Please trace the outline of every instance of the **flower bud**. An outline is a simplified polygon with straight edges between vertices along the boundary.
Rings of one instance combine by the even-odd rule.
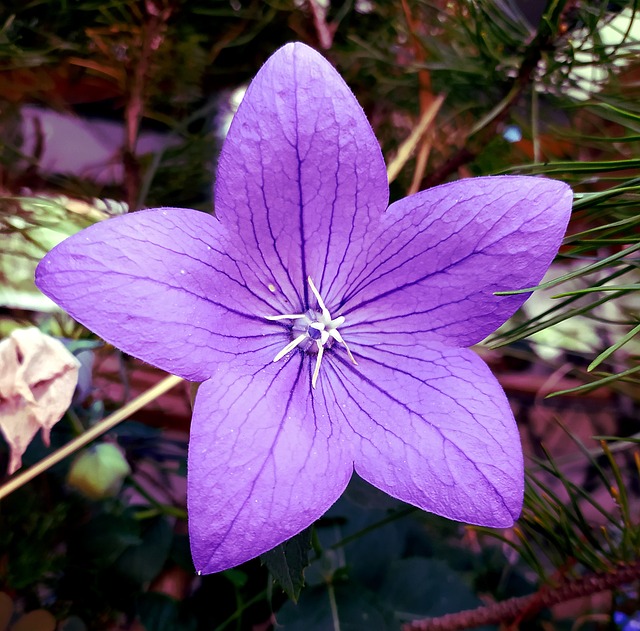
[[[89,498],[96,500],[114,496],[119,492],[125,478],[131,471],[130,467],[119,447],[111,443],[100,443],[89,448],[78,455],[72,464],[68,473],[67,480],[68,484]]]

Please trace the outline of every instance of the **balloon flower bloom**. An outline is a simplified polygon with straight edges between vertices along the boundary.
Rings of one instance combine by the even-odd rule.
[[[299,42],[277,50],[255,77],[233,121],[220,156],[215,189],[215,216],[189,209],[165,208],[145,210],[98,223],[61,243],[42,260],[36,274],[37,286],[81,323],[127,353],[200,385],[194,406],[188,461],[188,508],[191,547],[196,569],[203,574],[223,570],[264,553],[312,524],[338,499],[354,473],[396,498],[453,520],[495,527],[508,527],[520,513],[523,496],[523,459],[517,428],[504,392],[484,362],[469,347],[484,339],[520,307],[527,295],[495,296],[495,292],[537,285],[556,254],[570,214],[572,191],[561,182],[530,177],[483,177],[462,180],[417,193],[388,206],[389,190],[384,161],[376,138],[354,95],[326,59]]]

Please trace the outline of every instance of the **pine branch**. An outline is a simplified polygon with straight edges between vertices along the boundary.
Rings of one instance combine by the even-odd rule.
[[[477,131],[483,131],[482,138],[475,138],[472,149],[464,145],[443,164],[422,180],[421,188],[425,189],[442,183],[462,166],[471,162],[475,159],[486,145],[489,137],[493,136],[498,125],[507,118],[511,108],[518,100],[531,81],[533,75],[541,61],[544,53],[553,50],[557,28],[552,28],[552,24],[558,25],[565,10],[568,0],[563,0],[559,2],[553,0],[549,4],[553,6],[553,15],[546,17],[546,11],[535,35],[525,50],[517,74],[512,81],[507,97],[502,102],[500,108],[491,119],[488,125]],[[476,134],[472,133],[467,140],[467,145]],[[571,7],[573,2],[568,2]]]
[[[527,596],[512,598],[502,602],[439,617],[414,621],[403,626],[403,631],[453,631],[478,627],[483,625],[519,621],[554,605],[612,589],[631,582],[640,579],[640,560],[628,565],[621,565],[603,573],[593,573],[572,581],[568,581],[555,588],[545,586],[533,594]]]

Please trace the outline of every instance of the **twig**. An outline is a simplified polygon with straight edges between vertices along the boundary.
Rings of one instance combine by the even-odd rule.
[[[527,596],[512,598],[502,602],[439,617],[414,621],[403,626],[401,631],[454,631],[473,628],[484,625],[504,623],[530,617],[542,610],[557,604],[609,590],[631,582],[640,578],[640,560],[628,565],[621,565],[603,573],[593,573],[572,581],[568,581],[552,589],[546,586],[535,593]]]
[[[431,126],[443,102],[444,98],[441,94],[433,101],[428,109],[424,111],[418,123],[414,128],[409,137],[400,146],[396,155],[390,162],[387,169],[388,180],[391,182],[397,177],[401,170],[414,152],[419,143]]]
[[[329,3],[321,2],[317,0],[308,0],[309,7],[313,17],[313,21],[320,46],[325,50],[330,49],[332,45],[337,26],[337,24],[327,22],[327,16]]]

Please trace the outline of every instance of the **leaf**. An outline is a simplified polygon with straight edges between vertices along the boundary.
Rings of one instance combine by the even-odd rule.
[[[152,581],[163,568],[170,551],[172,539],[172,529],[166,517],[160,516],[152,521],[143,533],[141,542],[126,549],[118,559],[116,563],[116,569],[123,575],[140,585]]]
[[[78,542],[80,559],[84,555],[91,560],[93,565],[97,568],[105,568],[111,566],[128,547],[141,544],[139,524],[132,519],[110,514],[103,514],[90,521],[83,527]]]
[[[417,510],[390,498],[384,511],[379,501],[366,503],[370,499],[381,496],[369,484],[354,476],[347,491],[316,525],[314,535],[317,539],[317,546],[323,550],[321,556],[313,561],[305,574],[307,585],[323,585],[330,581],[334,582],[348,572],[348,576],[370,589],[375,590],[383,579],[388,565],[402,554],[406,546],[407,524],[403,517]],[[368,496],[362,493],[368,488],[373,489]],[[388,510],[393,505],[397,510]]]
[[[352,582],[346,585],[332,585],[304,590],[297,605],[288,601],[276,615],[277,628],[286,631],[354,631],[366,629],[366,631],[396,631],[397,626],[389,623],[376,605],[376,597],[356,583]]]
[[[461,575],[453,570],[443,561],[418,557],[395,560],[390,566],[384,582],[380,589],[379,593],[385,604],[396,613],[396,618],[404,622],[411,618],[415,619],[424,616],[435,617],[477,607],[482,603],[473,593]]]
[[[401,508],[405,506],[401,501],[394,498],[373,486],[354,473],[345,492],[344,497],[357,506],[361,508],[376,510],[392,510]]]
[[[640,244],[636,244],[620,251],[608,257],[601,259],[594,263],[570,272],[547,282],[544,282],[536,286],[513,291],[494,292],[498,296],[505,296],[525,293],[537,290],[550,288],[577,277],[583,276],[609,266],[614,262],[619,260],[630,254],[640,250]]]
[[[640,324],[630,331],[619,340],[604,351],[595,358],[588,367],[586,371],[590,372],[611,355],[620,348],[632,339],[636,334],[640,333]]]
[[[87,627],[83,620],[77,616],[73,615],[60,622],[59,631],[87,631]]]
[[[309,552],[311,548],[311,539],[312,527],[310,527],[260,557],[275,579],[290,598],[296,603],[304,584],[304,570],[309,564]]]
[[[141,595],[137,602],[138,615],[141,623],[146,631],[177,631],[190,627],[180,624],[178,602],[174,599],[164,594],[149,592]]]
[[[571,388],[550,393],[544,398],[549,398],[590,391],[634,374],[640,371],[640,366],[636,366],[632,368],[615,374],[609,375],[586,384]]]

